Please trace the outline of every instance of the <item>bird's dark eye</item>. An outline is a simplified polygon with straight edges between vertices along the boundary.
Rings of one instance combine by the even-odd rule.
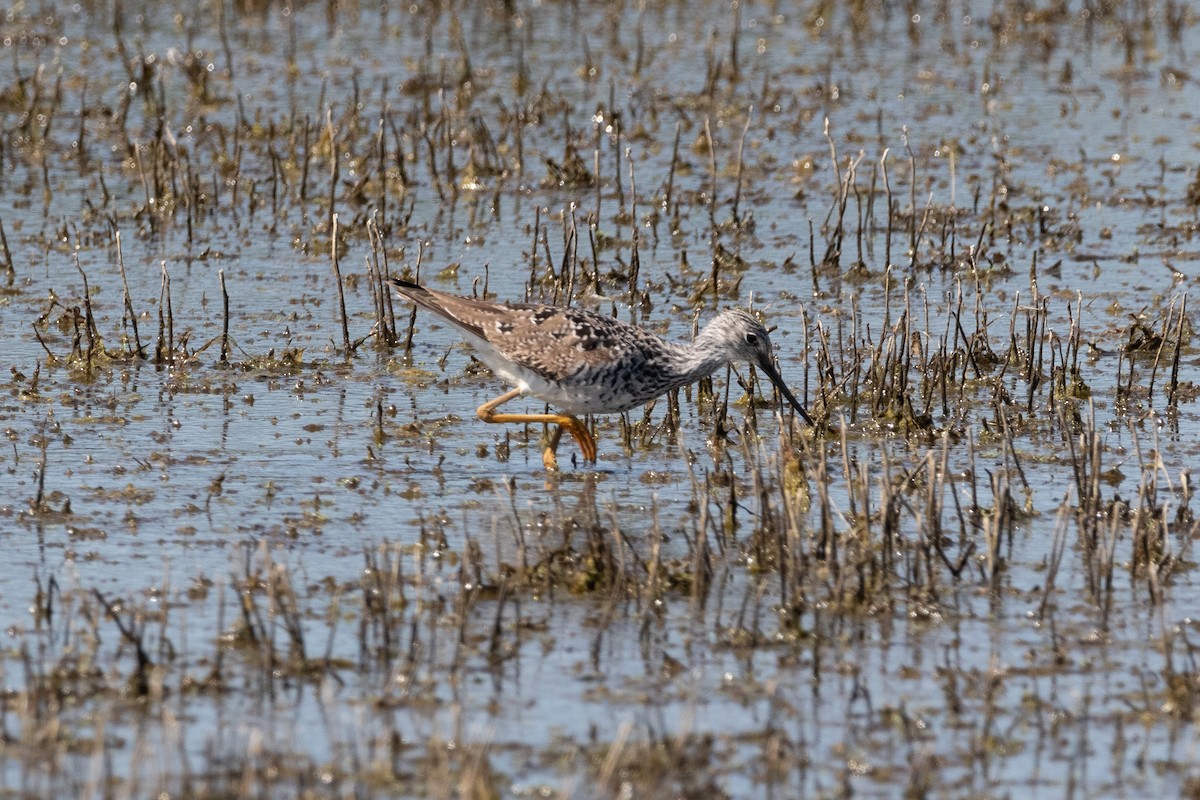
[[[754,332],[749,332],[745,334],[744,339],[745,343],[751,346],[756,346],[758,342],[758,337]]]

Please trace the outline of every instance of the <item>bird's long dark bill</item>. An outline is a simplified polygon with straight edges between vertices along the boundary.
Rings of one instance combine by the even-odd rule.
[[[759,359],[758,364],[774,385],[804,420],[809,425],[815,427],[815,423],[804,407],[788,388],[768,358]]]

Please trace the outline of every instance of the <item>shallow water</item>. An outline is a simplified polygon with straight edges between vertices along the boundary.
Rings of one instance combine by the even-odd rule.
[[[1132,338],[1171,331],[1197,266],[1195,23],[1172,8],[1101,10],[948,4],[917,14],[872,6],[795,11],[763,4],[530,4],[457,8],[285,8],[157,6],[109,8],[22,7],[7,14],[0,212],[16,274],[0,302],[0,362],[15,369],[0,408],[9,443],[0,512],[9,566],[0,576],[5,695],[3,783],[15,795],[261,794],[659,796],[1144,796],[1195,790],[1191,465],[1195,458],[1197,359],[1188,318],[1179,352],[1177,409],[1166,404],[1171,344],[1123,353]],[[744,389],[731,383],[727,445],[691,390],[681,396],[681,433],[623,443],[617,419],[598,419],[599,465],[543,473],[538,430],[483,425],[473,410],[503,388],[472,363],[452,330],[418,314],[411,355],[368,339],[347,358],[331,261],[329,127],[337,142],[340,257],[350,338],[368,337],[376,323],[368,273],[372,213],[393,273],[411,269],[442,290],[551,298],[566,253],[600,264],[599,299],[579,277],[574,300],[684,339],[718,307],[753,302],[771,325],[783,376],[808,404],[848,423],[844,437],[787,436],[765,398],[749,423]],[[854,399],[849,378],[907,312],[919,346],[931,351],[982,332],[997,354],[1026,337],[1034,296],[1046,306],[1034,343],[1059,353],[1077,321],[1084,396],[1053,398],[1015,363],[963,382],[963,394],[929,401],[925,430]],[[1077,473],[1093,418],[1114,567],[1109,591],[1097,592],[1082,514]],[[178,356],[172,364],[130,358],[115,230],[143,345],[153,355],[167,271]],[[1161,589],[1140,571],[1129,522],[1142,507],[1169,519]],[[861,151],[839,264],[822,267],[838,183]],[[86,273],[97,329],[114,357],[87,360],[67,311],[82,306]],[[824,514],[845,549],[864,525],[871,532],[857,573],[814,545]],[[805,597],[796,602],[763,540],[803,553]],[[569,140],[601,189],[552,180]],[[998,546],[986,537],[1001,509],[991,479],[1011,492],[1017,519]],[[405,599],[380,613],[372,581],[394,564]],[[945,455],[943,505],[927,509],[918,486]],[[697,537],[711,548],[711,588],[693,592]],[[943,523],[945,554],[919,553],[932,514]],[[221,270],[229,292],[230,355],[221,363]],[[882,535],[884,485],[897,495],[895,539]],[[587,583],[608,554],[623,570],[615,586]],[[385,104],[386,194],[372,150]],[[149,686],[136,687],[138,631],[152,665]],[[779,509],[791,509],[803,538],[778,540]],[[720,246],[719,290],[694,299]],[[987,398],[1008,391],[1008,437]],[[923,377],[913,372],[907,390],[921,406]],[[895,217],[889,245],[885,163]],[[913,260],[911,217],[924,221]],[[395,302],[402,339],[409,311]]]

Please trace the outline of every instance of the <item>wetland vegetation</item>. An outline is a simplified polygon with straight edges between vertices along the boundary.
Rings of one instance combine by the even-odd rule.
[[[1190,290],[1200,276],[1199,19],[1179,2],[587,2],[43,2],[0,10],[0,428],[0,524],[8,567],[0,572],[0,783],[5,797],[1200,797],[1197,534],[1193,501],[1200,375]],[[447,326],[388,295],[393,275],[465,295],[581,305],[683,340],[721,307],[753,306],[771,328],[783,376],[819,422],[813,429],[781,410],[769,383],[749,368],[727,371],[629,414],[594,419],[600,463],[543,470],[540,427],[482,425],[473,410],[501,388]]]

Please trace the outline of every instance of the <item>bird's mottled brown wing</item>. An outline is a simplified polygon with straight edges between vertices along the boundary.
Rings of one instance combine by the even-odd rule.
[[[552,381],[562,381],[580,372],[601,366],[618,367],[625,359],[640,360],[642,356],[641,340],[651,335],[636,327],[625,325],[611,318],[581,309],[537,304],[502,304],[456,296],[396,280],[393,284],[400,293],[418,305],[439,315],[466,333],[484,340],[506,358]]]
[[[413,283],[399,279],[391,279],[390,283],[398,293],[418,306],[436,314],[457,327],[477,336],[486,338],[484,332],[471,320],[483,313],[485,309],[492,309],[492,314],[503,307],[497,304],[485,301],[463,298],[429,289]]]
[[[507,307],[510,313],[486,334],[488,342],[510,359],[554,381],[563,381],[580,373],[599,369],[621,369],[626,362],[639,362],[644,359],[641,341],[650,335],[638,328],[622,324],[612,318],[579,308],[521,304]]]

